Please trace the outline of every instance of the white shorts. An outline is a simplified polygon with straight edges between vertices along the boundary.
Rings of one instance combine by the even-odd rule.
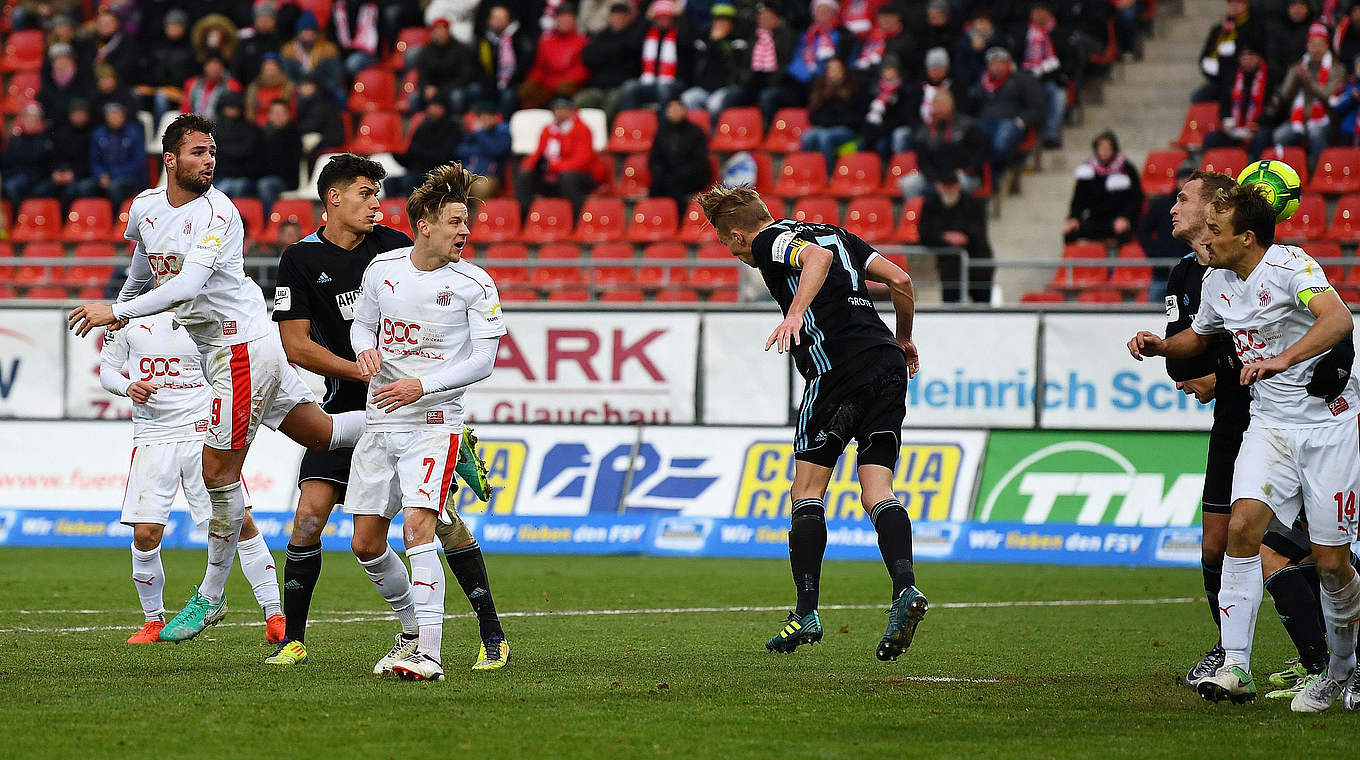
[[[453,522],[452,499],[457,490],[454,469],[458,462],[461,428],[442,427],[434,430],[404,431],[366,431],[356,446],[351,462],[350,477],[343,509],[350,514],[379,515],[389,520],[406,508],[430,509],[439,513],[440,522]]]
[[[191,519],[197,524],[207,521],[211,514],[211,502],[202,477],[202,458],[203,442],[199,440],[139,444],[133,450],[120,521],[125,524],[148,523],[166,525],[178,490],[183,488]],[[246,492],[246,507],[252,506],[248,492]]]
[[[299,403],[315,401],[315,397],[288,362],[281,344],[276,335],[268,335],[245,343],[232,346],[210,347],[203,355],[204,373],[215,394],[210,408],[208,433],[205,444],[216,449],[237,450],[248,447],[261,423],[272,429],[277,429],[289,412]]]
[[[1360,418],[1344,422],[1294,429],[1258,427],[1254,420],[1245,432],[1234,471],[1232,500],[1244,498],[1259,500],[1269,505],[1279,520],[1286,525],[1292,525],[1302,510],[1312,543],[1321,546],[1342,546],[1355,541],[1357,536],[1357,500],[1360,496]]]

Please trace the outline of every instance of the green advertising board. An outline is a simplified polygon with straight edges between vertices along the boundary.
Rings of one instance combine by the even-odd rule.
[[[993,431],[990,436],[974,519],[984,522],[1043,523],[1163,527],[1199,525],[1200,506],[1209,433],[1054,431]]]

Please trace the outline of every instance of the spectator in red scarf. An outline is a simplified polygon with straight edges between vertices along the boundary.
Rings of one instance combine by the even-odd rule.
[[[1028,72],[1016,69],[1010,53],[1003,48],[992,48],[986,54],[987,68],[981,80],[970,92],[969,102],[982,130],[990,142],[993,175],[999,179],[1015,158],[1017,148],[1023,140],[1028,129],[1040,123],[1044,115],[1045,97],[1041,86]]]
[[[846,29],[837,25],[839,6],[836,0],[813,0],[812,5],[813,20],[800,39],[788,68],[788,74],[804,86],[823,74],[828,61],[834,58],[844,61],[850,59],[854,38]]]
[[[1046,111],[1043,124],[1034,126],[1040,128],[1043,145],[1047,148],[1061,148],[1061,132],[1067,100],[1067,77],[1063,69],[1062,57],[1055,42],[1060,37],[1055,32],[1058,23],[1051,8],[1046,2],[1038,2],[1031,7],[1028,25],[1025,30],[1021,67],[1039,81],[1043,88],[1046,98]]]
[[[981,79],[986,67],[985,56],[986,51],[995,47],[1010,49],[1014,46],[1008,35],[996,28],[990,11],[983,9],[977,11],[954,46],[954,52],[951,57],[952,65],[952,78],[958,83],[959,91],[964,94]]]
[[[890,56],[896,58],[900,75],[905,78],[915,73],[914,54],[914,42],[904,29],[902,9],[894,4],[886,4],[878,8],[873,27],[861,37],[859,48],[851,62],[851,68],[863,79],[876,77],[884,59]]]
[[[1191,101],[1195,103],[1219,101],[1231,83],[1229,79],[1232,63],[1236,58],[1237,41],[1240,34],[1251,29],[1260,30],[1260,25],[1251,16],[1248,0],[1225,0],[1225,17],[1210,29],[1199,57],[1200,70],[1207,80],[1191,95]]]
[[[1268,133],[1261,130],[1266,106],[1272,83],[1268,66],[1258,43],[1244,39],[1238,45],[1238,62],[1233,75],[1231,86],[1219,107],[1220,127],[1204,137],[1204,148],[1231,147],[1250,147],[1249,154],[1254,156],[1259,154],[1258,133],[1264,139]]]
[[[777,8],[763,1],[757,5],[756,27],[753,33],[751,49],[750,69],[743,84],[745,99],[757,102],[766,121],[771,121],[774,113],[787,101],[801,103],[804,90],[785,72],[791,61],[795,43],[795,34],[785,23]]]
[[[1330,49],[1330,37],[1325,26],[1316,22],[1309,34],[1306,54],[1289,71],[1279,89],[1275,94],[1268,109],[1279,121],[1271,136],[1272,144],[1288,145],[1301,144],[1308,146],[1310,164],[1315,162],[1322,149],[1327,146],[1331,122],[1327,107],[1328,99],[1342,88],[1346,74],[1344,63],[1338,65]]]
[[[582,89],[589,77],[589,71],[584,63],[582,53],[588,41],[586,36],[577,29],[575,7],[569,3],[564,3],[558,7],[553,20],[553,28],[543,34],[540,39],[534,63],[519,91],[520,103],[523,108],[540,108],[557,95],[571,95]]]
[[[502,114],[508,117],[517,107],[518,91],[535,61],[537,28],[524,25],[514,19],[507,2],[497,2],[491,6],[487,14],[486,31],[476,44],[476,56],[483,72],[483,82],[469,87],[468,99],[487,99],[496,101]]]
[[[1120,153],[1117,139],[1113,132],[1107,131],[1097,135],[1092,144],[1093,155],[1077,168],[1075,185],[1068,218],[1063,225],[1064,241],[1116,239],[1121,244],[1131,240],[1143,206],[1143,193],[1137,169]]]
[[[900,65],[896,56],[888,56],[882,63],[877,84],[873,90],[864,118],[864,125],[861,132],[865,148],[874,150],[885,156],[910,150],[912,130],[920,120],[914,105],[912,88],[906,86],[900,72]]]
[[[1360,54],[1360,0],[1353,0],[1346,13],[1340,20],[1335,31],[1332,48],[1341,61],[1347,62],[1354,61]]]
[[[331,31],[341,51],[345,69],[351,77],[378,62],[381,45],[379,3],[360,0],[340,0],[333,6]]]
[[[982,184],[988,152],[987,139],[973,118],[956,112],[954,96],[947,88],[936,95],[929,120],[918,127],[912,139],[912,144],[917,156],[918,170],[906,175],[900,183],[905,197],[909,199],[925,194],[933,183],[943,177],[955,177],[965,193],[971,194]]]
[[[839,21],[841,26],[862,41],[868,38],[875,26],[877,13],[885,4],[888,0],[847,0],[840,9]]]
[[[654,0],[647,12],[650,25],[644,35],[641,60],[643,73],[637,78],[624,82],[620,91],[620,108],[625,110],[637,108],[646,103],[664,103],[681,94],[686,88],[685,83],[691,79],[693,40],[686,27],[677,17],[677,7],[674,0]]]
[[[586,196],[595,185],[593,173],[597,158],[588,126],[581,120],[570,98],[564,95],[557,95],[551,101],[553,120],[541,133],[537,149],[523,160],[515,180],[515,194],[526,216],[533,199],[539,195],[564,198],[571,202],[574,218],[578,214]],[[558,11],[558,20],[562,14],[562,5]]]
[[[180,110],[185,113],[216,114],[219,98],[226,92],[239,93],[243,91],[241,84],[227,74],[225,64],[220,57],[209,57],[204,64],[201,75],[190,79],[184,85],[184,98]]]

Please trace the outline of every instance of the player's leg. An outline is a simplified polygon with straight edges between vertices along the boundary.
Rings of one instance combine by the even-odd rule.
[[[241,570],[250,585],[266,621],[266,642],[278,644],[283,641],[286,621],[282,611],[276,562],[263,537],[254,523],[249,501],[247,501],[247,509],[237,550]]]
[[[1205,479],[1201,498],[1202,512],[1201,566],[1204,592],[1211,616],[1216,628],[1215,643],[1185,675],[1182,681],[1192,687],[1213,674],[1223,665],[1224,655],[1220,640],[1221,618],[1218,598],[1222,580],[1222,568],[1228,540],[1228,529],[1231,512],[1231,495],[1234,463],[1239,452],[1244,431],[1237,421],[1226,419],[1216,419],[1209,440]]]
[[[1282,623],[1296,649],[1298,656],[1289,660],[1284,669],[1271,674],[1266,680],[1277,689],[1265,695],[1271,699],[1293,699],[1309,674],[1322,672],[1327,664],[1328,652],[1319,594],[1319,583],[1308,533],[1298,525],[1288,528],[1274,519],[1263,540],[1261,552],[1265,591],[1269,593]]]
[[[295,405],[278,426],[278,430],[310,451],[325,451],[353,447],[365,430],[364,411],[345,412],[334,415],[327,414],[315,401],[307,401]]]
[[[492,670],[504,667],[510,659],[510,648],[496,611],[483,554],[478,543],[457,513],[451,513],[452,523],[439,522],[436,526],[436,536],[443,547],[446,560],[478,619],[481,644],[473,670]],[[450,498],[449,505],[455,500]]]
[[[835,462],[840,453],[838,449],[830,465],[816,463],[799,458],[795,463],[794,481],[791,488],[791,524],[789,532],[789,556],[796,594],[795,610],[789,614],[779,632],[767,641],[766,650],[789,654],[802,644],[816,644],[821,638],[823,633],[818,610],[821,567],[827,541],[824,500]]]
[[[178,486],[178,479],[173,460],[173,444],[148,444],[133,449],[120,521],[133,528],[132,557],[132,578],[144,615],[144,625],[128,639],[128,643],[150,643],[159,641],[159,634],[164,625],[164,577],[160,549],[164,530]]]
[[[1271,509],[1264,501],[1251,498],[1235,499],[1229,529],[1229,542],[1224,562],[1222,587],[1219,596],[1222,629],[1221,634],[1225,657],[1224,663],[1214,675],[1200,682],[1196,688],[1204,698],[1216,702],[1227,698],[1237,703],[1255,699],[1256,691],[1250,671],[1250,656],[1256,619],[1262,597],[1263,574],[1259,552],[1262,538],[1270,521]]]
[[[299,485],[300,493],[292,531],[285,555],[283,605],[287,624],[285,640],[304,642],[311,601],[322,568],[322,552],[321,535],[335,506],[342,497],[341,485],[325,480],[316,479],[302,481]],[[308,452],[304,456],[304,468],[309,457],[324,456]]]
[[[159,641],[159,634],[164,625],[164,573],[161,560],[160,547],[164,529],[163,525],[152,523],[134,523],[133,528],[133,542],[131,547],[132,563],[132,577],[144,615],[144,626],[128,639],[126,643],[153,643]]]

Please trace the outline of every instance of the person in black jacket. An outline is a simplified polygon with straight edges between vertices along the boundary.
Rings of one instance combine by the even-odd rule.
[[[801,141],[803,151],[820,151],[826,159],[828,176],[834,168],[840,146],[856,138],[857,131],[856,127],[863,124],[867,109],[860,95],[857,83],[842,60],[834,58],[827,62],[824,74],[815,80],[809,100],[809,120],[812,126],[802,134]]]
[[[713,5],[711,26],[708,35],[694,39],[692,86],[681,94],[686,106],[693,109],[705,108],[715,122],[724,109],[742,103],[742,87],[738,84],[743,72],[749,65],[750,43],[735,34],[736,7],[724,1]]]
[[[574,97],[577,108],[593,108],[602,107],[611,115],[618,110],[619,89],[624,82],[641,74],[642,26],[637,23],[631,5],[621,2],[610,5],[606,28],[592,35],[582,52],[582,59],[591,72],[585,88]]]
[[[1200,69],[1206,81],[1191,94],[1191,103],[1220,101],[1231,82],[1229,78],[1236,58],[1238,36],[1244,33],[1255,34],[1262,38],[1266,37],[1263,26],[1251,16],[1248,0],[1226,0],[1225,17],[1209,30],[1199,57]]]
[[[901,77],[899,60],[893,55],[884,59],[879,69],[879,77],[868,103],[861,132],[864,148],[874,150],[884,157],[910,150],[913,130],[920,120],[920,88],[908,88]]]
[[[279,54],[286,41],[279,32],[275,6],[272,2],[255,3],[253,26],[242,30],[231,64],[232,75],[240,82],[251,82],[258,76],[265,55],[270,53]]]
[[[514,14],[510,2],[503,0],[489,5],[482,38],[477,41],[476,52],[478,61],[483,71],[483,80],[477,92],[470,92],[468,97],[476,100],[493,99],[499,104],[502,114],[508,118],[518,105],[517,90],[534,64],[539,29],[532,19],[536,16]]]
[[[712,181],[711,167],[706,158],[708,154],[707,138],[700,127],[687,119],[685,104],[678,98],[672,98],[667,104],[648,157],[651,180],[649,194],[653,197],[669,197],[675,200],[678,212],[683,213],[694,193],[704,190]]]
[[[904,196],[909,199],[925,194],[934,179],[950,176],[958,178],[964,192],[970,194],[982,185],[988,153],[987,139],[973,118],[956,112],[953,94],[947,90],[942,90],[934,97],[931,123],[920,125],[912,139],[917,156],[918,170],[907,175],[901,182]]]
[[[64,199],[64,209],[73,199],[78,182],[90,177],[90,145],[95,128],[92,122],[88,103],[81,99],[73,99],[67,117],[52,128],[52,145],[61,147],[49,155],[49,170],[46,177],[33,186],[31,195],[35,197],[56,197]]]
[[[313,77],[307,76],[298,82],[297,127],[302,134],[316,133],[321,138],[318,144],[307,156],[310,165],[323,152],[330,152],[344,144],[344,133],[340,114],[334,99],[324,87]]]
[[[44,113],[54,116],[67,113],[71,102],[77,99],[88,101],[93,93],[91,84],[79,70],[76,55],[69,44],[59,43],[47,49],[49,65],[38,94],[38,102],[42,105]]]
[[[285,191],[298,189],[299,169],[302,158],[301,134],[292,116],[288,101],[276,98],[269,106],[267,121],[261,132],[259,163],[262,168],[262,175],[257,182],[256,189],[266,214],[270,212],[275,201]]]
[[[465,89],[480,78],[481,73],[472,50],[452,37],[448,20],[439,18],[431,25],[429,40],[419,51],[415,58],[415,65],[419,78],[419,89],[411,96],[411,106],[419,109],[442,92],[444,97],[449,98],[449,106],[460,113],[466,110],[467,103]]]
[[[987,68],[982,78],[970,91],[968,101],[971,109],[962,109],[977,117],[980,127],[991,143],[991,162],[994,176],[999,178],[1016,158],[1016,150],[1024,139],[1027,130],[1042,123],[1045,105],[1045,98],[1041,86],[1028,72],[1016,69],[1011,53],[1003,48],[992,48],[986,54]]]
[[[217,160],[213,184],[222,192],[230,197],[253,197],[255,193],[255,181],[260,175],[259,157],[261,146],[261,129],[244,114],[244,99],[240,93],[230,92],[223,95],[219,101],[215,137],[217,141]]]
[[[964,249],[969,257],[967,293],[973,303],[990,304],[993,275],[991,266],[975,266],[971,262],[981,259],[991,260],[993,256],[987,233],[987,209],[983,202],[963,192],[957,176],[947,174],[932,178],[936,192],[926,198],[921,210],[919,227],[922,245],[936,247],[955,247]],[[942,287],[942,300],[951,303],[963,301],[961,258],[952,254],[943,254],[936,258]]]
[[[151,110],[158,124],[162,114],[172,110],[177,110],[183,98],[183,84],[201,71],[187,38],[188,16],[183,10],[175,9],[166,13],[161,36],[153,43],[143,60],[144,66],[135,91],[141,100],[144,110]]]
[[[1069,216],[1063,225],[1064,241],[1116,239],[1121,244],[1131,240],[1135,226],[1141,215],[1143,196],[1138,169],[1120,153],[1117,139],[1113,132],[1106,131],[1096,136],[1092,143],[1093,155],[1075,170],[1076,181],[1070,206]]]
[[[405,197],[423,182],[427,172],[454,159],[455,149],[459,142],[462,130],[459,120],[451,116],[446,99],[442,94],[429,100],[424,113],[424,118],[412,134],[410,144],[405,152],[395,155],[396,160],[407,170],[405,174],[398,176],[389,176],[382,182],[387,197]]]
[[[54,147],[45,127],[42,107],[37,102],[26,105],[11,128],[4,152],[0,156],[0,170],[3,174],[3,195],[13,208],[17,208],[20,203],[31,196],[33,186],[44,178],[47,172]]]

